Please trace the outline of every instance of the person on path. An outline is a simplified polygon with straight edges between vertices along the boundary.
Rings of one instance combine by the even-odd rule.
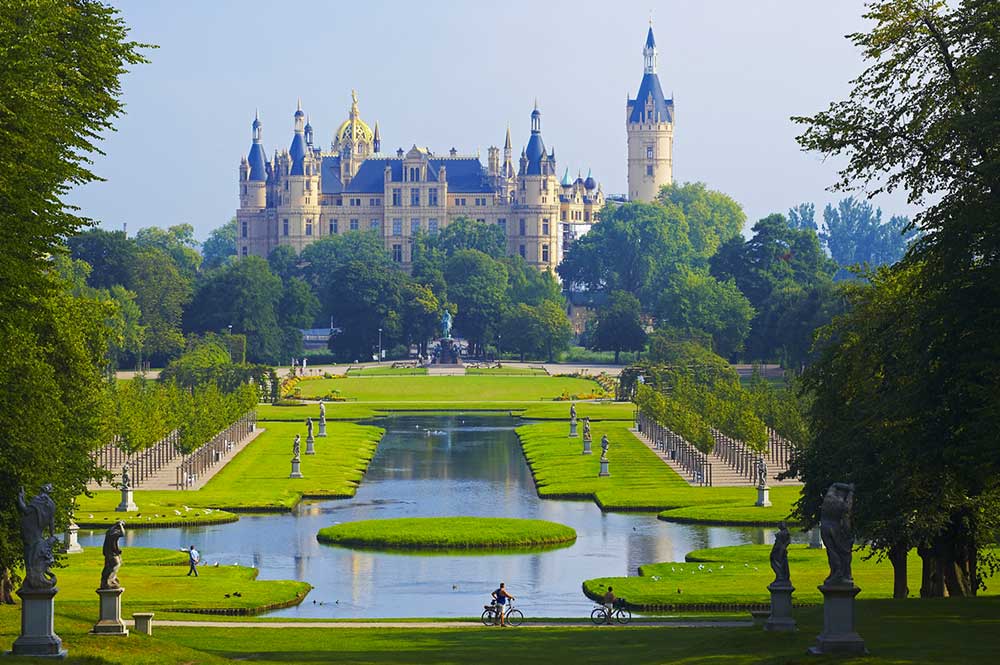
[[[497,605],[497,610],[500,621],[500,626],[505,627],[505,615],[504,610],[507,599],[514,600],[516,598],[509,594],[505,588],[505,583],[501,582],[497,590],[494,591],[491,595]]]
[[[616,600],[617,600],[613,592],[613,587],[609,586],[602,599],[602,602],[606,611],[607,624],[612,624],[612,614]]]
[[[187,553],[189,557],[189,571],[186,576],[191,576],[192,574],[196,577],[198,577],[197,565],[200,561],[200,553],[196,550],[193,544],[187,549],[183,549],[179,550]]]

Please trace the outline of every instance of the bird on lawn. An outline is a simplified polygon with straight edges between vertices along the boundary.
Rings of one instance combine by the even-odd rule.
[[[182,506],[185,512],[191,511],[190,510],[190,508],[188,506],[184,505],[185,506]]]
[[[174,512],[176,516],[180,516],[182,513],[179,511],[175,509],[174,508]]]
[[[94,515],[93,514],[89,514],[88,517],[89,519],[93,519],[94,517]]]

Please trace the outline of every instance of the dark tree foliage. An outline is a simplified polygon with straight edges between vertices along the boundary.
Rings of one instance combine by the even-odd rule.
[[[109,289],[115,285],[127,285],[131,283],[132,273],[138,250],[134,242],[122,231],[109,232],[102,229],[94,228],[69,238],[67,244],[73,258],[84,261],[92,268],[87,280],[89,285],[95,288]]]
[[[747,218],[738,203],[726,194],[708,189],[704,183],[673,184],[662,187],[657,198],[661,203],[677,205],[683,213],[686,222],[690,242],[696,265],[704,267],[705,263],[717,250],[720,244],[740,235]]]
[[[830,344],[806,379],[815,396],[811,417],[815,437],[795,461],[807,485],[798,513],[815,520],[818,494],[830,479],[857,479],[862,492],[883,503],[859,514],[855,526],[895,561],[905,562],[905,552],[915,546],[924,561],[922,595],[970,595],[981,586],[980,564],[991,561],[985,546],[995,539],[1000,477],[996,437],[1000,423],[1000,270],[1000,82],[1000,3],[984,0],[968,0],[950,5],[914,0],[872,2],[867,17],[875,26],[868,32],[849,36],[865,55],[868,67],[854,82],[850,97],[809,118],[794,118],[806,127],[799,140],[803,147],[847,159],[837,186],[843,190],[864,185],[868,194],[905,187],[911,202],[926,206],[913,221],[923,232],[902,261],[873,275],[871,286],[852,291],[853,310],[829,328]],[[839,453],[866,445],[870,448],[865,458]]]
[[[835,278],[844,279],[852,276],[848,268],[855,266],[866,266],[872,268],[895,263],[902,258],[908,245],[917,235],[917,230],[911,227],[910,221],[907,217],[895,216],[883,224],[881,209],[875,208],[868,202],[849,197],[840,201],[837,207],[828,204],[823,212],[824,228],[818,235],[832,257],[841,267]]]
[[[236,257],[236,245],[237,231],[236,220],[234,216],[224,225],[217,228],[212,231],[201,247],[202,259],[201,270],[210,270],[221,266],[228,261]]]
[[[614,291],[609,294],[608,303],[597,311],[597,322],[591,338],[591,348],[595,350],[615,351],[614,363],[618,364],[621,351],[642,351],[646,342],[646,334],[641,315],[641,306],[638,299],[630,293],[622,291]]]

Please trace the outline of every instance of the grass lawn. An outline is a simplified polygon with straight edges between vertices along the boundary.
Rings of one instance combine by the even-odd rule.
[[[428,402],[395,404],[386,402],[327,402],[326,407],[327,420],[363,420],[402,411],[488,411],[509,413],[527,419],[568,421],[569,401],[504,402],[500,404],[483,401]],[[627,402],[597,402],[576,402],[578,418],[589,417],[592,421],[603,420],[615,420],[632,421],[635,406]],[[257,410],[258,420],[265,421],[304,422],[307,417],[318,418],[318,405],[313,402],[294,406],[258,405]]]
[[[769,564],[770,545],[744,545],[692,551],[686,557],[687,563],[670,562],[644,565],[639,568],[639,576],[590,579],[583,583],[584,592],[593,599],[603,595],[608,585],[634,609],[661,610],[706,609],[707,605],[731,609],[735,606],[765,606],[770,602],[767,587],[775,578]],[[792,599],[795,604],[822,604],[822,596],[817,588],[829,572],[825,550],[795,544],[789,547],[788,551],[792,582],[796,589]],[[887,561],[865,560],[860,550],[853,557],[852,569],[857,587],[862,588],[862,598],[891,598],[893,589],[892,565]],[[914,595],[920,587],[921,563],[915,549],[910,555],[908,566],[909,587]]]
[[[304,423],[269,422],[261,424],[266,430],[236,456],[201,489],[194,491],[161,490],[135,490],[135,499],[143,518],[133,513],[114,513],[114,508],[121,499],[118,491],[98,491],[92,498],[79,497],[77,513],[82,517],[93,513],[97,522],[110,523],[119,518],[138,528],[150,510],[155,508],[186,513],[205,508],[251,512],[290,509],[303,497],[344,498],[354,495],[384,432],[381,428],[340,422],[327,423],[328,437],[315,440],[316,455],[301,455],[303,479],[289,479],[292,442],[296,433],[303,435],[302,451],[306,432]],[[184,505],[193,509],[185,512]]]
[[[156,627],[152,637],[132,633],[126,640],[86,635],[96,617],[96,598],[89,619],[62,614],[57,598],[56,629],[71,653],[67,663],[142,665],[167,662],[211,665],[251,660],[275,665],[308,663],[425,664],[453,665],[494,662],[501,653],[503,661],[527,665],[578,665],[582,663],[645,665],[680,663],[687,665],[774,665],[834,662],[873,665],[992,665],[1000,648],[1000,597],[895,601],[858,599],[857,627],[872,655],[863,658],[821,659],[804,655],[821,628],[822,610],[818,607],[797,609],[798,633],[768,633],[758,628],[566,627],[509,629],[489,628],[369,628],[330,634],[331,629],[302,628]],[[17,635],[19,616],[16,608],[0,608],[0,649],[7,649]],[[34,659],[9,659],[10,663],[35,663]]]
[[[573,543],[577,539],[575,530],[567,526],[549,521],[529,519],[468,517],[446,517],[442,518],[402,518],[358,521],[339,524],[321,529],[316,538],[323,543],[365,549],[410,550],[414,549],[437,550],[471,550],[492,551],[510,549],[523,549]]]
[[[302,398],[313,398],[323,396],[334,390],[339,391],[341,396],[353,400],[373,402],[393,402],[398,403],[431,401],[436,402],[524,402],[556,398],[563,394],[590,394],[601,390],[597,383],[591,380],[567,377],[499,376],[400,376],[384,377],[310,380],[300,383]]]
[[[399,368],[385,367],[362,367],[358,368],[351,368],[347,370],[348,377],[365,376],[422,376],[427,375],[427,369],[422,367],[403,367]]]
[[[583,456],[581,438],[568,438],[568,426],[564,423],[542,423],[522,426],[516,430],[535,480],[539,495],[544,498],[566,498],[593,499],[606,511],[656,511],[697,506],[718,506],[718,516],[726,516],[729,523],[738,524],[778,523],[786,517],[799,491],[799,487],[778,487],[771,490],[772,508],[755,508],[756,491],[749,487],[692,487],[628,431],[631,423],[608,421],[592,426],[595,455]],[[606,433],[610,441],[609,457],[611,477],[599,478],[600,437]],[[755,510],[748,513],[742,509],[748,507]]]

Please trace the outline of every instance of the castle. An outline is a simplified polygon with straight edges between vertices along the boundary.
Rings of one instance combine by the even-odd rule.
[[[379,124],[372,129],[361,117],[356,94],[352,92],[352,103],[348,118],[337,128],[328,151],[315,145],[313,130],[300,105],[294,115],[294,132],[290,147],[267,158],[263,148],[259,116],[253,120],[251,149],[239,167],[240,206],[237,212],[237,252],[239,256],[255,255],[266,257],[278,245],[290,245],[298,251],[321,237],[360,230],[379,232],[394,261],[409,269],[412,238],[420,232],[434,234],[460,216],[499,226],[506,234],[508,253],[517,254],[540,270],[554,270],[579,227],[594,224],[606,200],[601,187],[590,174],[571,179],[567,168],[561,178],[557,177],[555,149],[547,149],[541,135],[541,114],[536,104],[531,114],[531,133],[515,164],[509,127],[503,148],[490,147],[485,168],[477,156],[459,154],[453,148],[444,156],[416,146],[388,154],[382,152]],[[656,42],[650,26],[644,48],[644,74],[637,97],[626,102],[629,200],[651,201],[672,176],[673,100],[665,99],[656,73]]]

